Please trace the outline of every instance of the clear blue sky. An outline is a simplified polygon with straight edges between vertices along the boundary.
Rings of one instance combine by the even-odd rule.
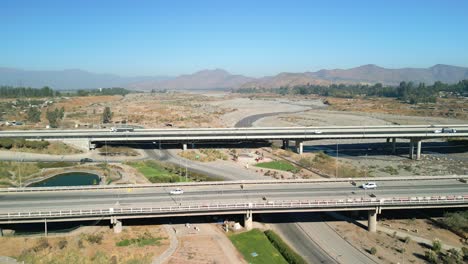
[[[274,74],[285,71],[294,72],[312,71],[324,68],[348,68],[365,64],[376,64],[387,67],[427,67],[438,63],[468,66],[468,0],[373,0],[281,1],[245,0],[184,1],[130,0],[126,1],[112,0],[29,0],[1,0],[0,5],[0,66],[28,69],[55,70],[77,68],[95,72],[125,75],[175,75],[210,68],[223,68],[233,73],[257,76]]]

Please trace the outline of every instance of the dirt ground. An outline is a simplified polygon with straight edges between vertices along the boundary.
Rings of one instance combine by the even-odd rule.
[[[223,232],[218,227],[213,224],[197,224],[195,225],[190,225],[190,228],[184,225],[173,225],[176,231],[177,236],[179,240],[179,245],[175,253],[168,259],[167,264],[173,264],[198,263],[230,263],[234,264],[241,263],[246,263],[239,252],[235,248]],[[195,230],[194,227],[198,227],[200,231]]]
[[[365,226],[359,226],[355,223],[343,221],[332,221],[327,224],[332,227],[340,236],[360,250],[369,254],[372,247],[377,249],[376,256],[380,259],[382,263],[426,263],[424,255],[430,246],[415,239],[410,239],[410,242],[405,242],[405,237],[386,232],[378,231],[374,234],[367,231]],[[389,220],[379,219],[379,226],[388,229],[393,230],[429,241],[429,243],[435,239],[439,239],[443,245],[453,246],[460,248],[465,245],[461,242],[461,238],[449,231],[438,226],[429,220],[425,219]]]
[[[430,240],[438,239],[445,244],[461,248],[461,247],[466,246],[462,241],[462,238],[458,236],[452,232],[439,226],[435,220],[429,219],[417,219],[395,220],[390,220],[380,219],[378,224],[385,227],[397,230],[403,232]]]
[[[29,263],[47,263],[53,260],[57,263],[81,263],[125,263],[131,261],[139,261],[133,263],[151,263],[153,257],[159,255],[167,249],[169,241],[164,230],[158,226],[126,226],[121,234],[114,234],[112,229],[104,227],[84,229],[71,235],[42,237],[0,237],[0,256],[10,256]],[[161,238],[159,245],[155,245],[139,247],[134,245],[119,247],[115,243],[127,238],[136,238],[145,233],[151,234],[151,236]],[[93,242],[88,236],[90,235],[102,235],[102,241],[98,242]]]

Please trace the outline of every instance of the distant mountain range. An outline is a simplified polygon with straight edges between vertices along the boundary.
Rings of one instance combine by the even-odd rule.
[[[317,84],[326,85],[334,83],[361,83],[368,84],[381,83],[389,85],[397,85],[402,81],[424,82],[430,84],[439,81],[446,83],[454,83],[464,79],[468,79],[468,68],[439,64],[429,68],[412,68],[390,69],[384,68],[374,65],[366,65],[349,69],[320,70],[315,72],[293,73],[281,73],[277,75],[255,78],[238,75],[233,75],[222,69],[204,70],[191,74],[181,75],[177,77],[153,76],[123,77],[111,74],[97,74],[76,69],[59,71],[32,71],[8,68],[0,68],[0,85],[39,87],[47,86],[60,90],[87,89],[105,87],[123,87],[138,90],[149,90],[153,89],[162,90],[219,89],[242,88],[272,88],[284,86],[292,86],[308,84]]]
[[[106,87],[126,87],[133,83],[148,81],[166,80],[169,77],[162,76],[150,76],[128,77],[123,77],[111,74],[98,74],[76,69],[70,69],[59,71],[34,71],[0,67],[0,85],[32,87],[40,88],[41,87],[48,86],[54,89],[63,90],[92,89]]]
[[[222,69],[216,69],[214,70],[204,70],[191,74],[185,75],[181,75],[175,78],[164,80],[151,80],[132,84],[128,87],[135,89],[151,90],[152,89],[180,90],[201,89],[223,89],[236,88],[240,87],[244,84],[255,80],[256,79],[240,75],[233,75]]]

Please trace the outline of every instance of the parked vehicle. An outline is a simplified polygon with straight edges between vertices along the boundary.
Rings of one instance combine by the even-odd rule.
[[[80,161],[80,163],[85,163],[92,162],[94,161],[90,158],[82,158]]]
[[[366,182],[368,183],[364,183],[361,187],[364,189],[373,189],[377,188],[377,186],[375,182]]]

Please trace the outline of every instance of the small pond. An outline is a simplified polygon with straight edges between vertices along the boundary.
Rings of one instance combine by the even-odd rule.
[[[98,185],[100,180],[99,176],[95,174],[88,173],[82,172],[69,172],[67,173],[59,174],[50,178],[46,179],[42,181],[31,184],[29,187],[44,187],[65,186],[73,186],[94,185]]]

